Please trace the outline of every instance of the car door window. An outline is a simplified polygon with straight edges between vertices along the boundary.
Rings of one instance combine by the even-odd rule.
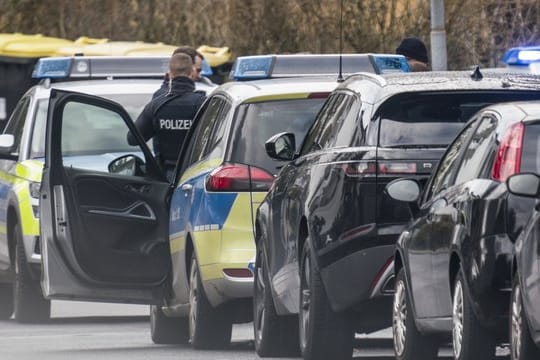
[[[14,110],[12,115],[4,131],[5,134],[10,134],[14,136],[14,141],[15,147],[13,150],[13,152],[18,154],[20,150],[20,146],[23,132],[24,126],[28,111],[30,102],[30,98],[26,97],[21,99]]]
[[[492,139],[495,134],[495,129],[497,125],[497,121],[495,117],[489,115],[482,118],[478,127],[475,131],[463,155],[463,159],[457,172],[455,184],[459,184],[478,177],[482,172],[483,169],[487,162],[491,147],[493,143]]]
[[[427,194],[426,201],[448,187],[452,184],[452,176],[455,172],[455,167],[454,166],[459,157],[461,150],[466,143],[469,137],[478,123],[478,119],[475,119],[466,126],[449,147],[441,161],[436,173],[433,178]]]
[[[319,113],[313,125],[306,136],[303,146],[302,145],[301,156],[312,151],[316,151],[322,149],[320,142],[319,142],[322,136],[321,133],[329,127],[328,123],[331,117],[335,112],[338,104],[343,95],[339,94],[335,94],[330,96]]]
[[[132,146],[128,144],[127,139],[128,127],[120,115],[113,111],[89,104],[74,102],[69,102],[63,107],[61,148],[63,164],[71,167],[102,172],[109,172],[109,162],[128,154],[136,155],[141,161],[144,156],[142,150],[138,145]]]
[[[226,124],[230,109],[231,109],[231,104],[227,102],[223,104],[223,105],[217,116],[213,118],[215,119],[208,125],[212,130],[210,136],[206,144],[206,146],[203,152],[203,157],[212,158],[216,157],[223,153],[224,138],[227,128]]]
[[[204,150],[210,138],[212,130],[212,126],[218,118],[221,109],[223,105],[223,99],[216,97],[211,98],[208,103],[208,104],[202,112],[197,122],[197,129],[193,136],[196,138],[190,139],[191,147],[189,150],[189,157],[187,163],[184,165],[190,165],[202,159],[204,155]]]

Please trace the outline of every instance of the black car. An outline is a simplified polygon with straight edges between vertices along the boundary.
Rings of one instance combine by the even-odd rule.
[[[520,99],[540,99],[540,92],[533,90],[538,81],[514,76],[511,80],[499,74],[472,75],[468,72],[426,73],[374,75],[361,73],[350,77],[331,94],[300,147],[296,148],[294,135],[285,133],[275,135],[266,143],[268,154],[276,159],[290,161],[282,169],[258,211],[256,219],[256,249],[254,303],[254,325],[256,350],[260,356],[284,355],[298,350],[298,343],[305,359],[338,359],[351,357],[354,332],[370,332],[390,326],[393,283],[393,262],[395,242],[410,218],[408,204],[393,200],[383,192],[385,187],[392,180],[406,176],[423,184],[436,166],[446,147],[471,116],[481,108],[496,102]]]
[[[394,348],[397,359],[436,359],[439,343],[451,337],[455,359],[464,360],[494,359],[497,344],[506,342],[508,338],[508,313],[510,300],[513,244],[524,228],[536,201],[508,193],[505,182],[508,177],[520,171],[539,173],[540,102],[498,103],[483,109],[471,119],[449,147],[421,195],[421,185],[412,179],[399,179],[387,186],[388,193],[392,198],[411,202],[414,218],[400,236],[396,246],[395,267],[396,280],[393,309]]]
[[[540,194],[540,177],[537,169],[535,173],[523,173],[511,176],[507,181],[508,190],[513,194],[532,198],[536,200],[537,204],[529,222],[516,241],[512,272],[512,291],[510,311],[510,332],[511,360],[532,360],[540,359],[540,310],[538,306],[538,300],[540,296],[540,215],[538,201]],[[536,154],[536,159],[540,158],[540,154]]]

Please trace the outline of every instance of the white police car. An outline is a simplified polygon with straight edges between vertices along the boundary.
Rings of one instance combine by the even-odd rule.
[[[28,90],[21,98],[0,137],[0,319],[9,319],[14,312],[15,319],[22,322],[32,322],[46,320],[50,315],[50,302],[42,297],[40,283],[41,251],[39,225],[39,191],[45,152],[45,130],[49,99],[52,89],[98,95],[122,104],[132,118],[136,118],[153,94],[160,86],[168,64],[168,57],[103,57],[44,58],[37,62],[33,76],[37,79],[42,79],[41,83]],[[109,149],[114,153],[131,150],[117,146],[125,135],[115,133],[109,122],[97,117],[90,118],[81,113],[77,118],[83,126],[64,139],[64,145],[74,153],[86,144],[91,143],[103,150]],[[105,169],[113,154],[99,156],[87,154],[72,157],[73,165],[89,169]],[[210,90],[214,87],[198,84],[200,90]],[[93,138],[96,128],[102,135]]]

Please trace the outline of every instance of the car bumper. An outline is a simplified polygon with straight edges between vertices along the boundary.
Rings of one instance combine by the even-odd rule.
[[[226,269],[244,269],[249,271],[249,263],[245,262],[240,263],[214,264],[201,267],[201,273],[203,277],[202,283],[207,297],[211,305],[216,307],[231,300],[242,298],[251,298],[253,293],[253,276],[248,277],[230,276],[223,271]],[[219,274],[219,278],[215,275],[208,279],[209,274]]]
[[[392,279],[393,273],[390,268],[393,267],[392,261],[395,245],[384,245],[364,249],[348,255],[321,269],[321,275],[329,301],[334,311],[340,311],[350,309],[360,302],[379,297],[385,296],[384,291],[377,291],[377,287],[382,290],[387,283]]]

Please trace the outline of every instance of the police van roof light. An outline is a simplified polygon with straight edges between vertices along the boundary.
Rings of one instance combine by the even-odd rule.
[[[36,64],[33,71],[32,76],[34,78],[64,78],[69,76],[71,69],[72,59],[68,58],[55,58],[54,61],[47,61],[53,58],[46,58],[44,59],[40,59]]]
[[[202,70],[200,74],[202,76],[209,77],[213,75],[213,71],[211,67],[205,58],[202,62],[202,67],[201,65]]]

